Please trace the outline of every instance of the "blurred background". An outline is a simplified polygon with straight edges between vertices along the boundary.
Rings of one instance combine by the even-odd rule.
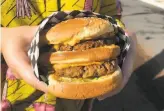
[[[135,68],[132,76],[126,87],[117,95],[106,99],[101,102],[100,103],[97,99],[94,103],[92,111],[164,111],[164,0],[121,0],[123,10],[123,14],[122,19],[128,29],[136,33],[138,41],[137,50],[137,56],[135,64]]]

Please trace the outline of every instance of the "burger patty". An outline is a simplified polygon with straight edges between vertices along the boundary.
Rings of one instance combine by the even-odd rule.
[[[77,44],[73,46],[67,45],[60,45],[58,49],[56,50],[59,51],[69,51],[76,50],[74,51],[81,50],[85,50],[89,49],[103,46],[108,45],[115,44],[115,40],[113,39],[103,39],[101,40],[91,40],[82,42]]]
[[[104,63],[100,65],[94,64],[95,65],[79,66],[71,67],[63,69],[57,70],[55,72],[56,76],[63,77],[79,78],[84,78],[97,77],[109,74],[115,71],[115,70],[117,66],[116,60],[111,60],[113,61],[104,62]]]

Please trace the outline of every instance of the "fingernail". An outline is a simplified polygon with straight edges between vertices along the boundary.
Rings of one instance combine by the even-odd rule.
[[[6,73],[6,78],[10,80],[16,80],[17,79],[13,74],[9,68],[8,69]]]

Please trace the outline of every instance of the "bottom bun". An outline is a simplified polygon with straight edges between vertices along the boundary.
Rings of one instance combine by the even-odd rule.
[[[114,72],[111,74],[97,78],[93,79],[83,79],[85,80],[74,79],[62,77],[61,76],[60,81],[55,79],[54,74],[51,74],[49,77],[49,84],[48,88],[49,92],[57,97],[69,99],[83,99],[92,98],[103,95],[103,94],[113,92],[111,91],[118,89],[121,84],[122,80],[122,76],[121,69],[118,67],[115,72]]]

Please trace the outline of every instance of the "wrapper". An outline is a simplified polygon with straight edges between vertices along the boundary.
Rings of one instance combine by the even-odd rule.
[[[119,66],[121,67],[124,61],[126,54],[129,49],[130,45],[129,37],[125,33],[117,23],[114,18],[111,17],[106,15],[101,15],[101,14],[88,11],[81,11],[75,10],[73,11],[59,11],[55,12],[48,17],[43,20],[39,26],[39,27],[31,43],[30,50],[29,48],[28,54],[29,58],[30,58],[34,73],[37,78],[43,81],[47,82],[47,78],[46,76],[39,73],[38,66],[38,60],[40,53],[42,49],[39,47],[39,43],[41,39],[42,36],[40,36],[42,33],[59,23],[65,20],[72,19],[72,18],[87,17],[96,17],[108,20],[111,22],[117,31],[116,30],[117,42],[118,43],[121,49],[121,53],[118,58]]]

